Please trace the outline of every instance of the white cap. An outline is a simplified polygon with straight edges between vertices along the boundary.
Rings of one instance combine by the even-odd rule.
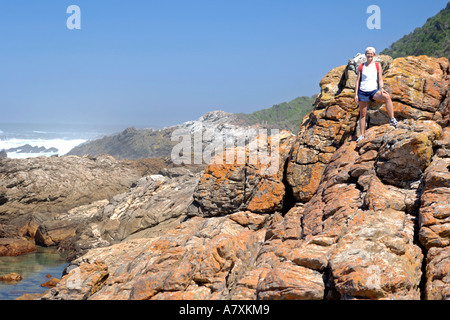
[[[376,53],[376,49],[373,47],[368,47],[367,49],[366,47],[365,53],[367,53],[368,51],[372,51],[375,55]]]

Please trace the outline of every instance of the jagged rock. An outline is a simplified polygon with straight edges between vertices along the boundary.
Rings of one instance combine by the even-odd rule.
[[[73,242],[78,230],[86,230],[87,226],[90,222],[99,220],[102,211],[110,201],[106,200],[100,200],[84,206],[77,207],[66,212],[57,215],[52,219],[48,219],[42,218],[34,237],[36,244],[43,246],[53,246],[58,245],[63,241],[69,238]],[[37,219],[36,214],[32,219]]]
[[[330,266],[334,287],[341,298],[399,299],[416,300],[420,299],[419,283],[422,275],[421,270],[423,256],[419,247],[413,244],[414,231],[413,227],[414,221],[403,212],[389,209],[382,211],[358,211],[351,219],[345,229],[345,235],[338,242],[330,258]]]
[[[286,191],[283,181],[285,163],[295,137],[286,130],[277,135],[271,136],[260,135],[255,141],[260,145],[267,144],[267,156],[261,156],[261,153],[256,157],[256,152],[252,152],[250,146],[232,149],[231,156],[225,151],[212,160],[205,170],[194,193],[195,202],[191,209],[191,215],[212,216],[247,210],[261,213],[281,210],[283,206],[283,201]],[[261,152],[263,147],[256,151]],[[219,159],[222,164],[218,163]]]
[[[427,256],[427,265],[426,278],[427,280],[425,290],[425,298],[428,300],[450,300],[450,246],[443,248],[438,248],[434,247],[429,250]]]
[[[399,119],[404,119],[425,120],[429,119],[444,123],[448,116],[444,109],[448,107],[443,103],[448,93],[448,89],[450,82],[450,76],[449,61],[445,58],[438,59],[425,56],[409,57],[395,59],[384,76],[386,90],[390,92],[392,97],[395,112]],[[381,110],[385,114],[385,108]]]
[[[92,223],[90,228],[99,230],[101,238],[111,243],[114,243],[129,238],[152,237],[161,233],[168,229],[175,227],[186,217],[187,208],[193,201],[192,195],[199,179],[199,174],[192,174],[189,170],[185,171],[177,170],[167,170],[169,176],[155,175],[144,177],[137,181],[136,185],[127,193],[121,194],[113,198],[103,211],[98,223]]]
[[[375,164],[375,168],[377,175],[384,183],[398,186],[399,187],[404,187],[411,183],[419,180],[430,163],[433,154],[432,145],[435,140],[439,140],[442,133],[442,128],[433,121],[421,121],[413,122],[410,120],[399,125],[397,129],[385,133],[381,139],[381,144]]]
[[[56,288],[60,286],[66,289],[62,291],[58,291],[58,295],[55,300],[65,300],[69,299],[78,300],[85,300],[90,296],[102,288],[108,276],[108,267],[103,263],[99,261],[95,261],[93,264],[84,264],[77,268],[70,271],[68,275],[55,284]],[[46,300],[48,296],[56,291],[53,287],[47,294],[40,297],[41,300]]]
[[[426,259],[426,275],[425,298],[431,300],[450,300],[450,196],[450,132],[448,126],[444,131],[441,139],[435,143],[438,149],[429,167],[425,170],[424,179],[424,186],[419,213],[419,238],[421,242],[428,251]]]
[[[185,212],[188,216],[175,227],[140,239],[131,237],[110,246],[95,248],[74,260],[59,284],[44,295],[43,299],[369,299],[449,299],[449,195],[450,141],[448,105],[449,72],[447,60],[424,57],[411,57],[395,59],[380,57],[385,75],[385,83],[392,94],[396,113],[401,121],[396,129],[386,123],[384,106],[373,103],[366,138],[358,144],[352,139],[357,128],[358,109],[353,100],[354,70],[360,61],[356,58],[346,66],[335,68],[323,79],[315,110],[303,121],[297,140],[287,136],[282,158],[288,162],[281,161],[278,173],[269,177],[247,164],[230,163],[219,167],[208,166],[191,198],[196,201]],[[124,207],[139,206],[139,199],[130,192],[116,197],[113,209],[125,216],[131,210],[119,211]],[[267,180],[283,188],[283,192],[261,186]],[[288,200],[291,186],[296,203]],[[142,182],[145,191],[156,186]],[[185,176],[173,171],[172,180]],[[114,217],[107,212],[106,207],[103,213],[105,217]],[[112,234],[120,234],[113,228]],[[133,234],[145,233],[146,229]]]
[[[320,139],[330,142],[325,133],[315,138],[316,131],[307,132],[308,128],[317,130],[319,115],[326,117],[319,109],[331,104],[335,90],[329,97],[318,97],[324,105],[318,107],[304,124],[299,135],[316,142],[306,146],[306,142],[299,138],[294,148],[292,162],[303,166],[302,172],[310,174],[297,181],[308,181],[300,185],[293,185],[294,192],[301,190],[298,194],[298,199],[308,200],[305,205],[297,207],[285,216],[275,229],[267,231],[270,240],[265,243],[256,263],[256,267],[248,277],[243,276],[242,285],[246,297],[255,298],[257,294],[257,279],[263,278],[280,263],[294,262],[309,263],[308,267],[323,270],[329,267],[329,272],[323,274],[328,288],[328,298],[420,299],[419,288],[423,255],[414,237],[414,219],[421,201],[420,188],[424,173],[429,176],[432,171],[436,175],[425,179],[434,183],[448,184],[447,166],[442,162],[439,170],[429,166],[433,156],[433,147],[440,146],[439,154],[447,155],[444,146],[448,145],[448,137],[434,121],[406,121],[395,130],[386,125],[369,129],[367,138],[360,144],[346,143],[328,159],[327,165],[322,167],[319,160],[326,149],[318,150],[313,145],[324,147]],[[435,280],[428,285],[436,297],[446,297],[447,280],[441,281],[448,267],[448,260],[429,258],[428,277]],[[446,217],[448,196],[424,202],[438,211],[438,217]],[[431,237],[439,246],[446,245],[445,222],[435,229],[439,232]],[[320,244],[323,249],[311,257],[307,254],[310,244]],[[331,71],[328,78],[340,79],[335,73],[342,72],[342,68]],[[327,107],[326,112],[342,110],[342,104],[337,107]],[[300,167],[292,166],[292,171],[288,171],[288,182],[290,176]],[[289,283],[278,287],[278,291],[288,290]],[[295,258],[294,252],[301,252],[300,256],[311,258]],[[433,267],[439,261],[445,261],[439,264],[439,272]],[[446,82],[447,74],[438,80]],[[309,120],[317,122],[309,128]],[[421,235],[429,230],[421,228]],[[322,85],[330,84],[326,78]],[[313,177],[316,185],[310,184]],[[307,171],[315,167],[320,169]],[[290,221],[298,221],[294,225]]]
[[[318,272],[308,268],[303,267],[291,262],[286,261],[279,264],[266,274],[263,281],[259,282],[257,288],[258,298],[264,300],[319,300],[323,299],[324,291],[324,285],[322,275]]]
[[[192,196],[200,175],[195,174],[185,168],[168,168],[160,171],[166,175],[152,175],[143,177],[136,181],[128,192],[122,193],[115,196],[110,200],[101,200],[88,205],[77,207],[59,215],[51,220],[42,221],[36,233],[35,240],[38,244],[47,246],[52,245],[59,245],[60,249],[70,252],[72,258],[79,256],[91,248],[104,247],[128,239],[144,237],[149,238],[162,233],[166,230],[177,226],[186,216],[187,207],[193,202]]]
[[[72,262],[71,269],[56,287],[49,291],[42,299],[72,299],[76,298],[105,299],[201,299],[227,298],[232,295],[234,285],[242,274],[249,269],[264,239],[262,229],[252,230],[246,226],[250,224],[261,225],[260,216],[251,213],[239,214],[246,217],[245,227],[229,216],[209,218],[195,217],[158,237],[150,239],[133,239],[105,248],[93,249],[83,256]],[[249,223],[253,218],[255,218],[255,223]]]
[[[418,287],[420,282],[422,254],[420,248],[413,244],[414,228],[412,217],[403,212],[390,209],[392,203],[404,210],[413,206],[417,199],[406,200],[406,196],[393,198],[389,192],[377,192],[377,203],[369,194],[374,192],[373,180],[380,185],[384,185],[376,176],[374,155],[367,157],[366,152],[379,152],[371,142],[379,140],[378,149],[383,145],[381,136],[376,134],[375,129],[384,132],[384,127],[370,129],[367,142],[357,150],[356,142],[346,143],[337,151],[324,171],[324,175],[316,193],[309,202],[302,206],[292,209],[273,231],[267,233],[272,237],[265,243],[265,252],[259,256],[257,261],[264,272],[269,272],[285,261],[316,270],[328,279],[328,298],[370,298],[417,299],[421,296]],[[273,261],[269,268],[263,265],[270,261],[270,255]],[[279,291],[283,293],[284,287],[278,286]],[[363,161],[369,164],[362,168]],[[293,224],[287,221],[298,221]],[[321,293],[325,294],[325,286]],[[324,272],[329,268],[329,273]],[[406,190],[404,195],[409,194]]]
[[[447,247],[450,243],[450,158],[443,158],[435,157],[433,161],[426,171],[425,176],[425,186],[421,201],[419,220],[420,226],[420,239],[423,245],[428,249],[432,247]]]
[[[29,222],[31,214],[41,213],[50,215],[66,211],[78,206],[88,204],[96,200],[108,199],[117,194],[126,191],[134,181],[140,177],[140,173],[136,167],[117,160],[110,156],[105,155],[95,158],[71,156],[44,158],[46,157],[23,159],[0,159],[0,198],[4,199],[0,209],[0,223],[22,226]]]
[[[329,163],[332,155],[346,139],[354,133],[357,128],[358,108],[354,100],[355,62],[350,61],[347,67],[343,66],[331,70],[321,81],[321,92],[315,103],[316,108],[304,122],[301,128],[293,151],[293,155],[288,167],[288,182],[292,187],[297,201],[307,202],[317,190],[325,166]],[[390,93],[394,104],[394,110],[397,118],[402,119],[426,120],[431,119],[442,125],[448,125],[449,114],[447,97],[450,80],[449,62],[446,58],[437,59],[424,56],[393,59],[386,56],[378,56],[383,66],[385,86]],[[373,103],[369,109],[369,126],[387,123],[387,112],[381,103]]]
[[[36,244],[46,246],[58,245],[61,249],[74,250],[74,254],[83,252],[92,247],[109,245],[110,243],[102,238],[96,226],[102,218],[103,210],[113,196],[127,191],[144,174],[160,171],[162,166],[167,166],[167,162],[160,159],[146,159],[134,161],[123,160],[119,161],[110,156],[105,155],[96,157],[86,157],[70,156],[46,158],[14,159],[4,159],[0,164],[0,238],[20,238],[24,236],[34,238]],[[183,172],[181,168],[166,168],[168,172]],[[169,208],[162,209],[162,202],[158,208],[165,213]],[[180,194],[186,193],[185,189],[181,189]],[[185,184],[180,183],[180,187],[184,188]],[[184,198],[180,197],[179,202]]]

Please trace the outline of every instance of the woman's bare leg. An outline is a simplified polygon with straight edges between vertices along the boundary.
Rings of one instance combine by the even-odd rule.
[[[365,136],[366,126],[366,118],[367,112],[368,102],[364,102],[360,101],[359,103],[360,113],[360,128],[361,136]]]
[[[381,93],[383,92],[379,91],[373,96],[373,99],[379,102],[385,102],[386,106],[386,109],[391,120],[392,119],[394,118],[393,104],[389,94],[387,92]]]

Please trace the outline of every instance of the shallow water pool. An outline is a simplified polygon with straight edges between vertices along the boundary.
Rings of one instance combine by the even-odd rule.
[[[50,274],[52,276],[60,279],[64,269],[68,264],[63,255],[57,252],[55,248],[36,247],[38,248],[36,252],[31,253],[16,257],[0,257],[0,275],[4,275],[13,272],[20,274],[23,279],[16,284],[8,284],[0,281],[0,300],[12,300],[26,293],[42,293],[49,289],[45,287],[41,287],[41,284],[47,281],[46,275]]]

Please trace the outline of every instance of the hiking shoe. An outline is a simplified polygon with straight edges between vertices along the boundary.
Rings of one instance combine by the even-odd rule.
[[[364,139],[366,137],[362,135],[355,141],[358,143]]]
[[[391,126],[396,127],[398,125],[398,121],[394,118],[393,117],[390,121],[390,125],[393,125]]]

